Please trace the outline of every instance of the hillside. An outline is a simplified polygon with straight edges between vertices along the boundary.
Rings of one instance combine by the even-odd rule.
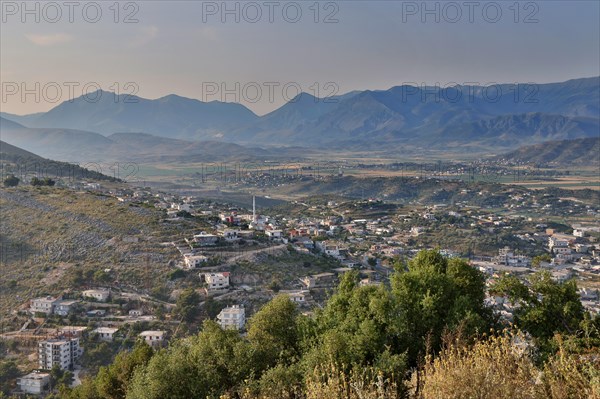
[[[11,189],[0,188],[0,206],[2,222],[0,226],[0,240],[2,251],[2,266],[3,276],[0,280],[0,317],[4,317],[32,297],[48,294],[57,294],[66,289],[75,289],[94,284],[92,276],[85,281],[75,282],[77,274],[91,276],[99,270],[110,269],[110,277],[124,287],[153,288],[158,283],[159,277],[168,270],[168,262],[175,256],[172,247],[158,244],[177,233],[174,228],[161,224],[161,212],[148,208],[123,204],[115,199],[89,193],[77,193],[61,188],[33,188],[28,186]],[[124,236],[135,236],[140,239],[138,243],[122,241]]]
[[[0,165],[2,176],[13,174],[21,179],[34,176],[39,177],[48,177],[54,179],[64,179],[70,182],[85,180],[110,181],[118,181],[118,179],[78,165],[73,163],[62,162],[44,158],[33,153],[12,145],[0,140]]]
[[[529,146],[525,146],[518,149],[498,157],[496,159],[517,163],[529,163],[544,164],[600,166],[600,136],[593,138],[588,138],[569,140],[555,141],[551,141]]]
[[[7,160],[24,159],[26,158],[38,160],[43,159],[43,158],[33,153],[12,145],[0,140],[0,160]]]

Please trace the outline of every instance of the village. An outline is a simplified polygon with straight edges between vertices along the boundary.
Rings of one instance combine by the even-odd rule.
[[[286,295],[307,315],[322,306],[337,285],[340,276],[351,270],[359,271],[361,285],[388,284],[390,275],[423,249],[438,249],[444,256],[465,258],[484,275],[489,287],[502,275],[508,273],[523,279],[538,270],[548,270],[555,281],[577,280],[581,302],[591,314],[600,314],[600,245],[599,208],[576,201],[528,192],[514,192],[497,209],[473,205],[467,198],[488,195],[484,192],[463,192],[466,200],[451,203],[399,205],[377,198],[359,200],[311,198],[268,209],[257,208],[255,195],[250,208],[184,195],[171,194],[146,188],[109,190],[98,183],[84,183],[74,189],[92,191],[115,199],[123,206],[142,204],[161,211],[165,223],[176,225],[184,221],[198,225],[197,232],[160,243],[178,254],[171,273],[173,280],[185,282],[200,299],[194,306],[202,310],[196,316],[214,319],[223,329],[235,329],[244,334],[246,321],[257,307],[277,295]],[[167,345],[170,338],[180,336],[183,320],[176,316],[179,299],[173,295],[164,297],[118,285],[105,284],[81,290],[74,288],[57,295],[36,297],[26,301],[13,313],[25,316],[25,322],[19,330],[2,331],[0,338],[20,348],[32,363],[32,371],[17,380],[16,394],[42,395],[49,389],[52,369],[72,372],[72,386],[80,383],[79,375],[97,361],[89,354],[101,342],[112,351],[130,347],[140,339],[156,349]],[[489,293],[485,301],[507,322],[511,322],[514,305],[506,298]],[[571,224],[556,222],[556,215],[573,220]],[[128,236],[122,239],[135,243],[144,237]],[[283,267],[290,259],[303,266]]]

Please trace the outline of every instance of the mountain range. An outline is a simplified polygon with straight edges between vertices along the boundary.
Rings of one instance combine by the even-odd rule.
[[[249,161],[258,159],[297,158],[298,148],[290,147],[278,149],[267,149],[214,140],[189,141],[151,135],[146,133],[117,133],[106,136],[93,132],[79,130],[58,128],[28,128],[0,116],[0,132],[3,141],[48,158],[71,162],[123,161],[134,162],[199,162]],[[303,149],[304,155],[310,151]]]
[[[64,102],[47,112],[22,116],[4,114],[0,127],[5,140],[30,150],[61,149],[68,153],[73,146],[91,153],[131,147],[135,154],[156,156],[158,150],[165,151],[164,156],[210,155],[216,141],[239,144],[247,147],[228,147],[232,152],[265,155],[256,147],[297,146],[319,149],[368,150],[396,151],[423,148],[462,151],[500,152],[546,141],[598,136],[600,129],[600,76],[547,84],[437,87],[398,86],[385,90],[354,91],[341,96],[322,98],[303,93],[269,114],[258,116],[241,104],[220,102],[205,102],[173,95],[153,100],[101,91]],[[173,140],[159,143],[157,137]],[[115,134],[136,134],[136,136],[115,136]],[[55,148],[59,142],[65,142],[66,146]]]

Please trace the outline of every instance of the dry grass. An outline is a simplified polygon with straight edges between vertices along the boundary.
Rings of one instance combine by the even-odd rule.
[[[515,341],[525,342],[524,336],[519,335],[506,334],[479,341],[474,346],[450,345],[435,359],[430,359],[420,372],[415,397],[419,399],[594,399],[600,398],[600,361],[590,363],[578,355],[568,354],[562,350],[540,369],[534,364],[528,350],[515,345]]]

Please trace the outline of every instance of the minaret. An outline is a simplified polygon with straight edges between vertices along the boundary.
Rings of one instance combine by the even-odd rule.
[[[253,196],[253,205],[252,222],[255,223],[256,223],[256,209],[255,200],[255,196]]]

